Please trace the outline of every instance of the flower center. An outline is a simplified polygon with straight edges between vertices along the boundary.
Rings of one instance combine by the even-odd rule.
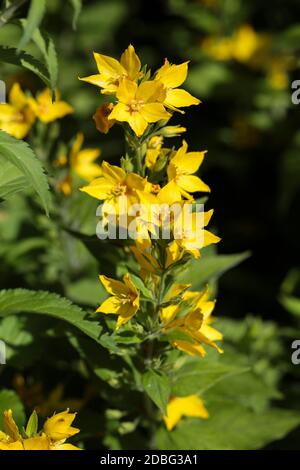
[[[140,112],[142,108],[144,103],[143,100],[139,100],[133,99],[128,103],[128,112],[132,113],[139,112]]]
[[[126,194],[127,189],[126,185],[119,183],[118,183],[112,191],[113,196],[118,197]]]
[[[15,113],[12,120],[17,123],[25,122],[25,117],[24,113],[20,112]]]

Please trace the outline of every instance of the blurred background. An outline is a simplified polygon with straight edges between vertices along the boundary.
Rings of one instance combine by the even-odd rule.
[[[300,79],[299,60],[300,38],[300,4],[298,0],[263,2],[259,0],[153,0],[149,2],[138,0],[84,0],[76,31],[72,31],[71,7],[65,7],[62,13],[60,0],[52,0],[48,5],[48,13],[44,22],[45,28],[55,40],[59,61],[59,87],[63,98],[74,106],[76,112],[64,127],[64,137],[67,142],[79,128],[83,131],[90,146],[100,146],[102,159],[117,162],[124,151],[121,129],[115,126],[107,136],[97,133],[92,118],[96,108],[106,99],[94,87],[79,81],[78,77],[97,73],[92,51],[116,57],[132,42],[141,58],[154,70],[161,66],[165,57],[176,64],[190,59],[189,74],[185,88],[202,100],[202,104],[174,117],[173,124],[180,124],[188,128],[185,136],[191,150],[209,150],[202,171],[203,180],[213,189],[206,207],[215,209],[213,223],[222,240],[218,248],[221,254],[238,253],[246,250],[252,252],[248,258],[220,279],[216,316],[243,319],[248,313],[276,323],[277,332],[282,335],[287,361],[290,356],[290,343],[299,330],[300,306],[299,213],[300,191],[300,107],[291,102],[291,81]],[[289,402],[295,408],[299,408],[299,367],[294,366],[287,371],[283,387],[289,391]],[[33,76],[16,69],[9,77],[10,82],[19,80],[25,89],[37,90],[41,85]],[[17,26],[10,25],[0,31],[1,44],[13,45],[18,43]],[[286,448],[291,445],[286,442],[281,445]]]

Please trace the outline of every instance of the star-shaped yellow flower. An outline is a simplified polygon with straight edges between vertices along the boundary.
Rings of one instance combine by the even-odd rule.
[[[29,98],[29,103],[32,109],[35,114],[42,122],[46,124],[56,120],[62,118],[68,114],[73,113],[73,108],[66,102],[61,100],[58,91],[56,91],[56,99],[53,103],[52,100],[51,91],[47,88],[41,92],[37,95],[36,99],[32,98]]]
[[[129,208],[130,205],[138,202],[137,190],[142,190],[145,188],[146,182],[142,177],[134,173],[127,173],[122,169],[120,167],[111,165],[103,160],[101,167],[102,175],[98,178],[94,179],[88,186],[85,186],[79,189],[97,199],[105,201],[108,204],[104,204],[103,211],[105,212],[109,204],[115,208],[118,214],[118,205],[122,196],[126,196],[126,200]]]
[[[135,51],[134,47],[130,44],[127,49],[123,53],[119,61],[111,57],[94,52],[94,56],[99,73],[88,77],[80,78],[82,80],[102,88],[101,93],[106,94],[115,94],[117,90],[121,78],[127,78],[130,80],[134,81],[141,77],[142,73],[140,72],[141,66],[140,60]]]
[[[200,257],[200,250],[209,245],[218,243],[221,239],[217,236],[205,229],[209,222],[212,216],[214,211],[212,210],[206,212],[192,212],[189,217],[174,219],[174,232],[179,234],[168,247],[167,254],[167,267],[180,260],[185,253],[189,253],[196,259]]]
[[[118,102],[114,107],[111,113],[108,117],[109,120],[114,119],[121,122],[128,122],[130,126],[137,136],[141,136],[145,131],[149,123],[153,123],[162,120],[170,119],[171,115],[165,110],[163,103],[165,96],[164,87],[157,81],[146,81],[140,84],[139,86],[134,82],[125,78],[121,80],[115,96],[118,98]]]
[[[128,273],[123,276],[123,282],[109,278],[103,275],[100,275],[100,280],[107,291],[111,296],[103,302],[99,308],[95,311],[106,314],[114,314],[118,315],[118,318],[116,327],[117,329],[130,320],[135,315],[139,308],[140,300],[139,290],[136,288],[131,279]]]
[[[92,148],[81,149],[85,138],[81,132],[77,134],[71,149],[69,158],[70,160],[70,165],[71,169],[75,171],[80,177],[88,181],[91,181],[102,174],[101,166],[93,162],[99,157],[101,152],[100,149]]]
[[[165,325],[165,331],[175,330],[183,333],[189,337],[191,341],[187,341],[179,339],[172,342],[172,345],[178,349],[191,355],[198,355],[202,357],[207,354],[203,346],[205,344],[216,349],[220,354],[224,351],[217,345],[215,341],[222,340],[223,336],[220,332],[210,326],[212,322],[211,314],[215,305],[215,301],[210,301],[208,288],[202,292],[185,292],[182,297],[182,301],[188,301],[191,305],[191,309],[184,315],[178,318],[175,317],[180,313],[180,304],[168,306],[161,310],[160,318]]]
[[[208,412],[204,405],[203,401],[196,395],[191,395],[183,397],[172,397],[169,401],[167,407],[167,414],[164,418],[164,421],[168,430],[171,431],[175,427],[182,417],[189,417],[207,419],[209,416]]]
[[[202,163],[206,153],[205,151],[199,152],[187,152],[188,146],[186,141],[183,141],[182,145],[176,152],[171,159],[168,166],[167,171],[169,181],[174,181],[180,192],[185,198],[190,199],[191,195],[188,193],[197,192],[210,192],[210,188],[197,176],[193,175],[199,168]]]
[[[14,83],[9,94],[9,103],[4,103],[0,104],[0,129],[19,139],[23,139],[29,132],[36,119],[35,115],[29,105],[29,100],[22,90],[18,83]]]
[[[155,79],[159,81],[164,85],[166,92],[166,96],[164,102],[165,105],[171,109],[182,112],[177,108],[190,106],[199,104],[201,101],[193,96],[188,92],[182,89],[178,88],[186,79],[188,71],[188,61],[178,65],[170,64],[166,58],[164,65],[157,71]]]

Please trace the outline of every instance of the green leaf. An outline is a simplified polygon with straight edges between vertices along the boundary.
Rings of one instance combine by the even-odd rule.
[[[13,418],[20,429],[23,426],[25,421],[25,415],[23,405],[19,397],[15,392],[11,390],[3,389],[0,393],[0,430],[4,431],[3,422],[3,414],[5,410],[12,409],[13,413]]]
[[[147,288],[141,278],[133,274],[130,274],[130,278],[131,278],[133,282],[136,287],[144,297],[149,299],[153,299],[153,295],[151,291]]]
[[[26,427],[25,432],[28,437],[31,437],[37,434],[38,430],[38,417],[36,411],[34,410],[31,415],[29,419]]]
[[[14,65],[23,67],[28,70],[34,73],[45,83],[47,87],[51,88],[51,85],[47,70],[44,64],[29,54],[24,51],[20,51],[18,54],[16,48],[4,46],[0,46],[0,61],[8,63]]]
[[[31,38],[34,32],[39,26],[44,16],[45,12],[46,4],[45,0],[31,0],[25,29],[18,46],[18,52],[27,45]]]
[[[43,55],[48,72],[49,76],[51,90],[54,98],[54,93],[57,82],[58,71],[58,67],[57,56],[55,46],[53,41],[51,37],[46,33],[42,34],[40,30],[36,29],[32,37],[33,40]]]
[[[27,180],[17,168],[9,162],[6,161],[0,158],[1,171],[0,176],[0,199],[7,199],[11,196],[20,191],[24,191],[28,188],[28,184]]]
[[[237,374],[242,374],[248,371],[249,367],[238,367],[234,365],[230,365],[215,361],[202,361],[191,359],[188,363],[183,365],[182,367],[175,371],[172,377],[172,394],[179,396],[185,396],[197,393],[201,394],[206,390],[224,379]]]
[[[12,289],[10,290],[4,290],[0,291],[0,316],[4,317],[11,315],[23,313],[42,314],[47,315],[65,321],[81,331],[102,345],[100,337],[102,331],[102,327],[93,317],[89,317],[79,306],[73,304],[67,299],[56,294],[43,291],[32,291],[24,289]]]
[[[169,381],[168,377],[164,374],[157,372],[153,370],[148,370],[143,376],[142,381],[144,389],[147,394],[151,399],[154,402],[164,415],[166,415],[166,411],[167,405],[171,390]]]
[[[172,432],[168,432],[165,428],[160,428],[157,434],[157,448],[165,450],[185,449],[188,450],[245,450],[258,449],[275,440],[282,438],[300,423],[300,414],[294,411],[281,410],[276,408],[257,414],[238,404],[230,403],[230,407],[225,401],[220,401],[208,407],[210,416],[208,420],[183,418],[177,426]]]
[[[14,165],[21,171],[28,181],[39,195],[46,213],[47,215],[49,214],[50,196],[48,182],[41,164],[40,162],[31,149],[24,141],[16,139],[3,131],[0,131],[0,156]]]
[[[72,26],[75,31],[76,29],[79,16],[82,9],[82,1],[80,0],[69,0],[72,6],[74,11],[73,15]]]
[[[187,272],[184,272],[183,275],[179,276],[179,281],[184,283],[193,281],[193,285],[192,286],[195,291],[202,288],[204,284],[211,280],[219,278],[223,273],[239,264],[250,256],[249,251],[241,253],[228,255],[216,255],[203,257],[199,260],[192,260],[188,266]]]

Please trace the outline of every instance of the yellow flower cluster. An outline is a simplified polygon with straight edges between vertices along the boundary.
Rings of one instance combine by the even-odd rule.
[[[172,337],[170,345],[191,355],[205,356],[204,344],[223,352],[215,342],[222,339],[222,334],[210,326],[214,302],[209,300],[208,290],[201,292],[189,291],[190,285],[172,284],[176,269],[181,268],[191,258],[199,258],[203,247],[219,242],[220,238],[206,229],[213,212],[196,209],[194,194],[211,192],[208,186],[197,174],[207,151],[190,151],[185,139],[177,150],[166,146],[165,139],[177,136],[186,131],[184,127],[167,125],[171,115],[182,107],[200,103],[199,99],[195,98],[180,87],[187,77],[188,62],[174,66],[166,59],[162,67],[153,75],[142,66],[133,46],[129,45],[119,60],[96,53],[94,55],[100,73],[81,79],[101,88],[102,94],[113,96],[113,101],[98,108],[94,117],[98,129],[105,133],[109,131],[112,122],[119,122],[124,127],[127,145],[126,158],[122,158],[121,167],[103,161],[100,168],[101,174],[80,190],[102,202],[103,226],[108,225],[110,215],[115,214],[116,225],[122,226],[124,219],[134,224],[135,233],[132,239],[131,250],[138,264],[140,281],[151,294],[154,312],[149,314],[161,334]],[[101,275],[100,280],[110,296],[100,306],[96,312],[117,315],[116,329],[135,318],[139,322],[139,313],[143,305],[143,299],[137,279],[128,273],[123,278],[123,282]],[[189,217],[183,220],[183,212],[188,205],[194,208]],[[180,212],[170,210],[175,204],[179,207]],[[136,205],[140,208],[137,214],[133,211]],[[166,285],[165,278],[172,280]],[[167,237],[162,235],[167,230]]]
[[[12,410],[5,410],[3,420],[5,432],[0,431],[0,450],[81,450],[77,447],[65,441],[76,434],[81,430],[71,426],[75,418],[76,413],[69,413],[69,410],[58,413],[47,419],[41,432],[37,432],[37,416],[34,411],[24,431],[20,432],[18,427],[13,418]],[[34,424],[31,425],[31,420]]]
[[[49,123],[63,117],[68,114],[73,113],[73,108],[67,103],[61,100],[58,91],[56,91],[56,99],[53,103],[50,90],[46,89],[37,94],[36,98],[34,98],[25,94],[18,83],[14,83],[9,94],[9,103],[4,103],[0,104],[0,129],[5,131],[18,139],[23,139],[28,134],[36,120],[38,119],[45,124]]]
[[[208,55],[219,61],[223,61],[234,60],[241,63],[246,64],[253,68],[265,71],[267,80],[272,88],[277,89],[286,89],[289,83],[289,70],[295,66],[295,59],[287,54],[284,55],[273,52],[272,47],[272,39],[270,35],[256,32],[250,24],[242,24],[232,35],[227,37],[209,36],[202,41],[201,46],[202,50]]]
[[[164,64],[157,71],[151,80],[145,67],[141,68],[141,61],[130,44],[121,56],[120,61],[102,54],[93,53],[99,73],[81,79],[101,88],[101,93],[114,96],[114,103],[99,110],[96,115],[95,119],[100,129],[106,130],[105,121],[127,122],[138,137],[142,136],[150,124],[163,120],[167,120],[172,116],[167,110],[178,110],[182,107],[199,104],[199,100],[183,89],[179,88],[186,79],[188,70],[188,61],[178,65],[173,65],[166,59]]]

